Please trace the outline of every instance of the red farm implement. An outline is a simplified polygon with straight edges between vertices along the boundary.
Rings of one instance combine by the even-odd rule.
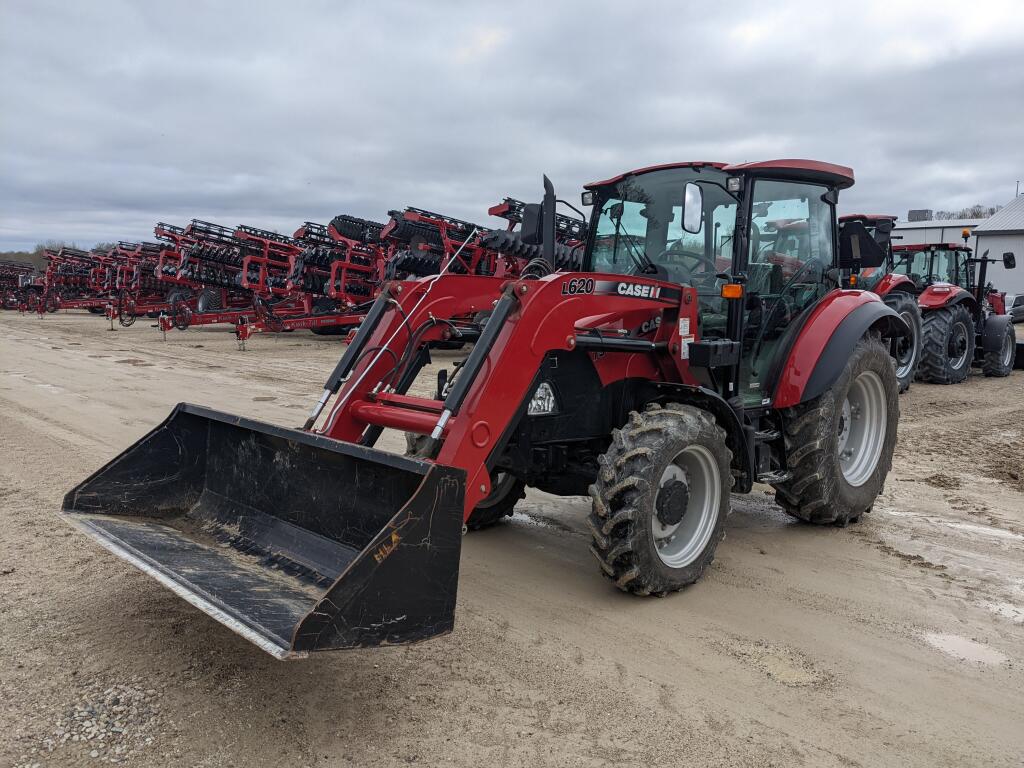
[[[115,277],[116,315],[119,325],[130,327],[140,315],[154,317],[167,312],[178,302],[183,302],[187,306],[193,303],[191,287],[170,284],[161,278],[159,268],[163,247],[160,243],[143,242],[137,243],[122,241],[110,254]]]
[[[70,247],[62,247],[58,251],[46,250],[48,265],[43,277],[44,290],[36,309],[40,314],[62,310],[84,309],[96,314],[108,311],[113,306],[116,275],[115,262],[106,251],[85,251]]]
[[[36,275],[36,269],[32,264],[18,261],[0,260],[0,308],[7,310],[25,310],[29,302],[29,294],[37,290],[35,281]]]
[[[756,482],[771,484],[784,511],[807,522],[845,525],[871,510],[891,465],[898,418],[897,387],[887,339],[907,333],[906,324],[874,294],[841,286],[842,270],[881,265],[885,255],[863,227],[839,226],[834,212],[840,190],[854,183],[851,169],[802,159],[742,164],[676,163],[630,172],[588,186],[584,194],[592,214],[578,268],[557,272],[555,194],[546,179],[543,203],[524,207],[519,240],[541,250],[516,277],[478,274],[483,258],[429,276],[388,282],[382,287],[302,429],[287,429],[182,403],[153,431],[71,491],[63,502],[66,521],[277,658],[300,657],[314,651],[416,642],[448,632],[453,627],[462,533],[509,515],[526,485],[561,495],[591,494],[590,545],[602,573],[627,593],[663,595],[699,580],[723,536],[732,493],[750,492]],[[433,344],[486,310],[488,322],[464,326],[477,340],[460,364],[439,376],[433,397],[409,394]],[[811,224],[801,265],[780,281],[780,265],[761,258],[753,243],[771,235],[775,211]],[[385,428],[407,432],[410,451],[402,457],[374,447]]]
[[[344,331],[359,323],[361,312],[353,310],[359,303],[372,299],[379,267],[363,256],[361,247],[332,237],[328,228],[308,222],[292,236],[242,225],[234,229],[196,220],[183,229],[158,224],[157,233],[168,244],[156,272],[165,280],[192,286],[200,295],[195,308],[183,301],[176,302],[160,321],[161,330],[184,329],[194,325],[231,324],[242,345],[252,334],[267,331],[278,332],[306,328],[315,332]]]

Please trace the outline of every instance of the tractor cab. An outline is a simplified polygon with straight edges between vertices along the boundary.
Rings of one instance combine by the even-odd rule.
[[[699,298],[697,336],[702,339],[740,342],[736,380],[726,396],[740,395],[746,408],[770,404],[782,359],[814,306],[839,286],[839,235],[835,211],[837,191],[853,184],[852,172],[840,166],[806,161],[778,161],[730,166],[718,163],[684,163],[643,169],[587,185],[582,202],[593,207],[584,270],[594,272],[648,277],[694,288]],[[881,265],[882,258],[866,258],[861,266]]]
[[[952,286],[959,287],[973,294],[975,290],[975,276],[969,247],[955,244],[931,244],[929,245],[902,245],[893,247],[894,272],[909,276],[919,291],[925,291],[932,286]]]

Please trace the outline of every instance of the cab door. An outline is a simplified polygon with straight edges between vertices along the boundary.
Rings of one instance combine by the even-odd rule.
[[[834,287],[827,274],[834,264],[835,250],[835,207],[823,198],[829,190],[826,186],[798,182],[756,179],[752,191],[749,248],[746,271],[748,276],[744,314],[743,351],[740,368],[740,394],[746,407],[755,407],[771,400],[770,381],[780,357],[788,351],[789,332],[795,330],[804,314]]]

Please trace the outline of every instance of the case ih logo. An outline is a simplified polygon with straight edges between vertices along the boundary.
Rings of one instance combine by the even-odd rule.
[[[620,282],[616,287],[616,291],[619,295],[643,298],[650,298],[657,299],[660,295],[660,286],[641,284],[637,284]]]

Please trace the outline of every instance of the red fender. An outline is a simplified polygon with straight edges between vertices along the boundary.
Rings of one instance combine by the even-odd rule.
[[[1006,292],[991,291],[987,294],[986,298],[995,313],[995,314],[1002,315],[1006,314],[1006,307],[1005,302]]]
[[[928,286],[919,296],[918,301],[921,310],[932,310],[942,308],[963,300],[975,301],[973,296],[966,290],[950,283],[936,283]]]
[[[806,386],[815,367],[832,336],[839,326],[850,314],[863,305],[872,302],[882,303],[879,297],[867,291],[837,289],[825,296],[814,309],[791,348],[774,394],[773,407],[778,408],[790,407],[800,403]]]
[[[890,273],[881,278],[877,284],[871,290],[876,294],[883,297],[895,290],[901,290],[916,294],[917,290],[913,281],[908,275]]]

